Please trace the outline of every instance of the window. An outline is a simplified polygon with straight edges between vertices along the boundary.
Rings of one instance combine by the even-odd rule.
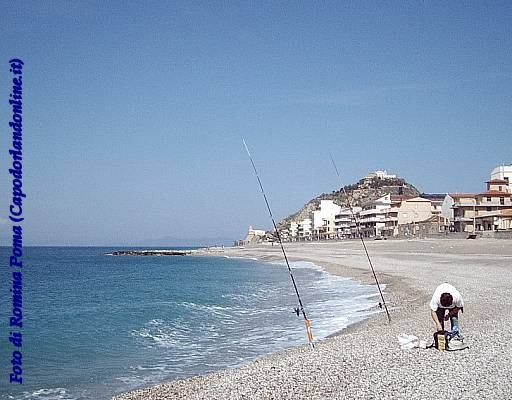
[[[504,197],[500,197],[500,205],[504,205]]]
[[[492,200],[492,198],[491,197],[487,197],[487,202],[491,202]]]
[[[492,211],[492,208],[490,207],[486,207],[486,211]]]

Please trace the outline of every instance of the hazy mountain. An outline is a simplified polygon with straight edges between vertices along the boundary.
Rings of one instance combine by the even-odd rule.
[[[226,238],[222,237],[218,238],[178,238],[169,236],[150,240],[145,240],[135,245],[138,246],[148,246],[163,247],[170,246],[168,247],[187,246],[213,246],[232,245],[233,241],[233,238]]]

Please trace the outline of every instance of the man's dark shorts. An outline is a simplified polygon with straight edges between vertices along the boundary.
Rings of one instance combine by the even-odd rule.
[[[443,329],[444,331],[444,322],[445,322],[444,318],[447,310],[451,310],[447,308],[443,308],[439,307],[440,308],[437,308],[436,312],[439,322],[440,322]],[[452,316],[453,317],[458,318],[458,313]],[[463,308],[464,307],[460,308],[460,311],[463,312]]]

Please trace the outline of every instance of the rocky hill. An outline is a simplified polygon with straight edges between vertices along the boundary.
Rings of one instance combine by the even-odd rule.
[[[411,184],[400,178],[391,178],[365,177],[355,184],[344,186],[353,206],[362,206],[374,200],[387,194],[408,196],[413,197],[419,196],[420,192]],[[346,208],[349,204],[342,188],[329,194],[322,194],[311,200],[307,203],[298,211],[279,222],[279,227],[283,227],[293,221],[298,222],[306,218],[312,218],[312,212],[318,208],[321,200],[334,200],[335,203]]]

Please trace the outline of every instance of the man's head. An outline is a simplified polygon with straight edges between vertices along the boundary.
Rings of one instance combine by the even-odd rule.
[[[440,302],[443,307],[449,307],[451,306],[453,302],[453,298],[451,294],[449,293],[442,293],[440,298]]]

